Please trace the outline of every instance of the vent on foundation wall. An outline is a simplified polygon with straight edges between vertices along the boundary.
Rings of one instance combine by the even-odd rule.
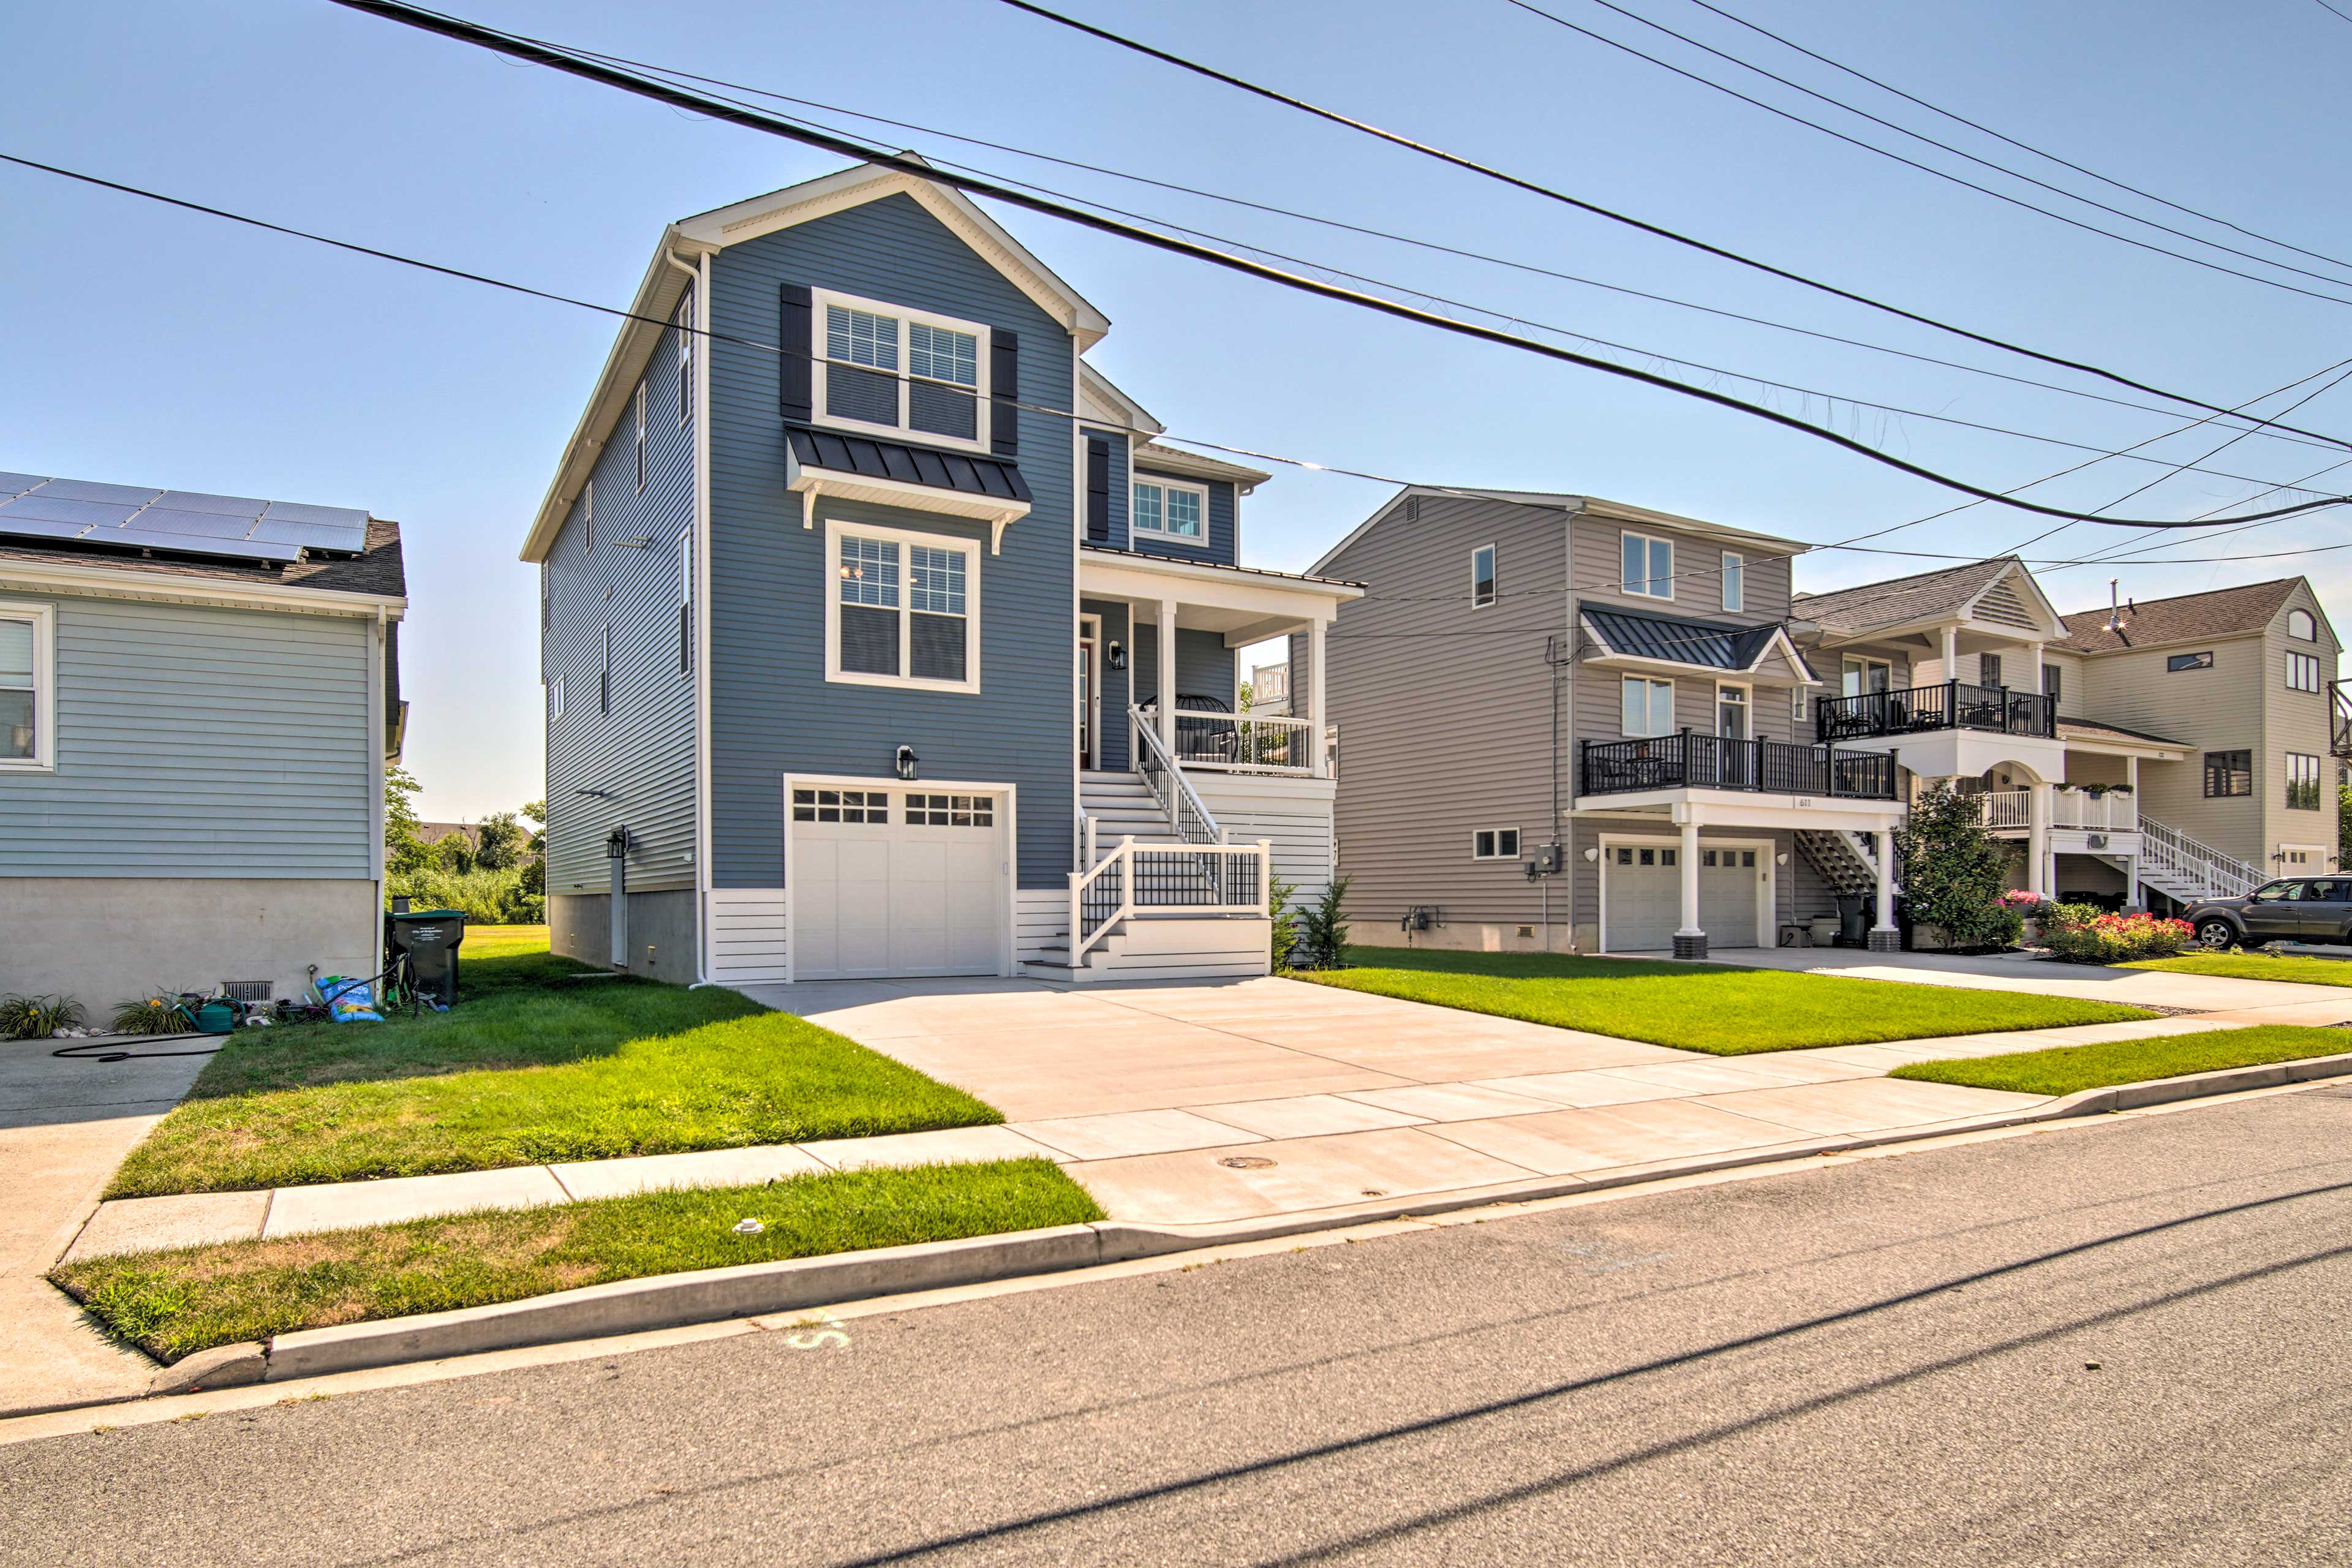
[[[273,999],[274,983],[269,981],[236,981],[225,980],[221,983],[221,994],[235,1000],[248,1003],[267,1003]]]

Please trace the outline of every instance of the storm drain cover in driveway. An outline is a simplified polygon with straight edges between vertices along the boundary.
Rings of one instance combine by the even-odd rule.
[[[1276,1165],[1276,1161],[1261,1156],[1237,1155],[1220,1159],[1218,1163],[1224,1167],[1235,1169],[1249,1170],[1271,1168]]]

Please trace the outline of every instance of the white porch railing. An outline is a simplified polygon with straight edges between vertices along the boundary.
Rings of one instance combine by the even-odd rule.
[[[2137,831],[2141,826],[2134,795],[2110,793],[2096,796],[2079,792],[2057,792],[2053,794],[2052,827],[2117,832]],[[1984,804],[1986,826],[1995,831],[2029,829],[2030,826],[2030,790],[1989,791],[1979,796]]]
[[[2254,867],[2222,853],[2153,819],[2140,818],[2141,849],[2144,869],[2191,889],[2191,898],[2242,897],[2267,879]]]
[[[1142,845],[1126,837],[1090,869],[1069,875],[1070,963],[1074,968],[1126,917],[1140,912],[1199,915],[1266,915],[1270,899],[1270,845]]]
[[[1252,712],[1237,713],[1178,708],[1172,756],[1185,768],[1306,776],[1313,773],[1314,723],[1307,719]],[[1131,720],[1139,729],[1152,729],[1156,739],[1156,714],[1131,708]]]
[[[1146,715],[1130,706],[1129,712],[1133,733],[1131,756],[1147,784],[1166,813],[1176,835],[1187,844],[1220,844],[1227,837],[1198,795]]]

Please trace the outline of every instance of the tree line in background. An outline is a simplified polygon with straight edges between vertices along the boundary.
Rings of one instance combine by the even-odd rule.
[[[476,924],[538,924],[545,922],[545,802],[529,802],[517,812],[493,813],[476,825],[473,837],[457,831],[427,844],[411,798],[421,786],[404,769],[394,764],[386,769],[384,789],[385,897],[408,897],[415,907],[461,910]]]

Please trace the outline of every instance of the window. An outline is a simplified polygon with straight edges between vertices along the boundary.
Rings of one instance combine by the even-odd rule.
[[[594,542],[594,480],[591,479],[586,481],[583,491],[583,510],[584,551],[593,552]]]
[[[961,795],[912,794],[907,796],[906,823],[910,826],[988,828],[993,826],[993,797],[985,795]]]
[[[611,637],[609,624],[602,630],[599,699],[601,713],[609,714],[611,710],[612,680]]]
[[[2248,749],[2221,752],[2209,752],[2204,754],[2204,795],[2210,798],[2249,795],[2252,795],[2251,752]]]
[[[1735,552],[1723,552],[1721,559],[1721,608],[1728,613],[1744,611],[1744,556]]]
[[[1622,535],[1622,590],[1627,595],[1673,599],[1673,546],[1671,542],[1627,531]]]
[[[634,401],[635,431],[634,447],[635,481],[637,491],[643,492],[646,483],[646,384],[642,381],[636,386]]]
[[[1744,741],[1749,738],[1749,688],[1738,685],[1718,684],[1717,690],[1717,734],[1723,738]]]
[[[978,691],[979,546],[974,542],[936,535],[857,528],[835,520],[828,522],[828,543],[836,575],[827,603],[827,679],[852,683],[905,685],[968,692]]]
[[[560,673],[546,680],[549,720],[551,723],[562,720],[564,704],[563,679]]]
[[[888,823],[888,798],[886,791],[795,788],[793,792],[794,821],[884,825]]]
[[[2056,710],[2063,694],[2063,667],[2053,664],[2044,664],[2042,670],[2042,691],[2049,700],[2053,712]]]
[[[693,379],[696,339],[694,294],[689,290],[680,302],[676,321],[679,331],[677,415],[679,426],[682,429],[690,420],[694,396]]]
[[[2001,656],[1990,653],[1979,654],[1979,685],[1989,688],[1997,688],[2003,685],[2003,670]]]
[[[2297,607],[2287,614],[2286,629],[2288,637],[2304,641],[2315,641],[2316,629],[2315,618],[2309,612]]]
[[[1702,851],[1701,867],[1708,868],[1753,868],[1757,866],[1756,852],[1752,850],[1708,849]]]
[[[2321,689],[2320,663],[2316,656],[2293,652],[2286,654],[2286,685],[2289,689],[2315,693]]]
[[[983,326],[815,291],[812,301],[821,307],[819,359],[814,368],[817,411],[822,421],[899,430],[978,449],[987,447],[987,389],[982,380]]]
[[[1888,691],[1891,686],[1891,663],[1882,660],[1848,657],[1842,661],[1843,695],[1848,697]]]
[[[2321,805],[2321,784],[2320,758],[2315,754],[2287,752],[2285,756],[2286,790],[2285,804],[2289,809],[2317,810]]]
[[[1790,716],[1793,722],[1801,724],[1806,720],[1807,689],[1801,686],[1790,688]]]
[[[1490,606],[1497,601],[1496,549],[1492,544],[1474,549],[1472,563],[1472,601],[1474,608]]]
[[[693,531],[691,525],[680,535],[678,550],[679,560],[678,668],[682,673],[692,670],[694,638],[693,610],[695,588],[693,550]]]
[[[1476,830],[1474,834],[1473,859],[1517,859],[1519,853],[1519,830],[1516,828]]]
[[[1674,682],[1631,676],[1622,678],[1622,732],[1628,737],[1663,736],[1674,732]]]
[[[55,764],[49,713],[53,699],[53,612],[47,605],[0,605],[0,771],[47,770]]]
[[[2213,668],[2214,656],[2210,650],[2169,656],[2165,663],[2168,673]]]
[[[1206,543],[1207,492],[1205,487],[1170,479],[1138,476],[1132,486],[1131,531],[1196,545]]]

